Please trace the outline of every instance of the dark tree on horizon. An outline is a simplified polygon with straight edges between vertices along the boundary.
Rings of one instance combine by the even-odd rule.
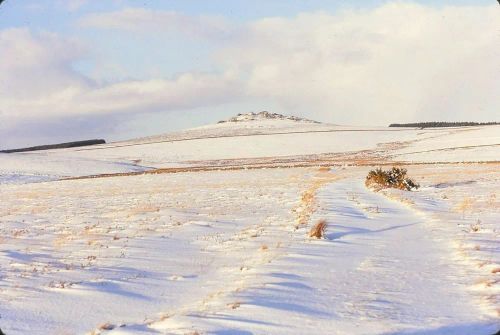
[[[423,128],[446,127],[457,127],[474,126],[478,126],[499,125],[499,122],[445,122],[439,121],[437,122],[425,122],[403,123],[393,123],[388,126],[391,127],[402,127]]]

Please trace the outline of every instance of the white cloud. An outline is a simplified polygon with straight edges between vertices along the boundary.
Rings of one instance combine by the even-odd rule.
[[[27,120],[61,117],[80,117],[86,115],[95,115],[161,111],[199,107],[205,105],[215,105],[241,95],[234,78],[229,74],[185,73],[171,79],[155,79],[136,81],[132,80],[111,84],[99,85],[73,69],[72,64],[85,55],[84,49],[78,42],[48,33],[33,34],[25,29],[9,29],[0,31],[0,50],[3,56],[0,65],[0,122],[4,126]]]
[[[68,9],[68,11],[72,12],[76,11],[88,3],[88,0],[65,0],[63,1],[58,1],[58,5],[61,6],[66,6],[64,7]]]
[[[232,47],[222,50],[219,54],[220,61],[233,71],[245,73],[247,78],[247,94],[257,98],[266,97],[282,105],[284,110],[293,111],[332,122],[386,124],[391,121],[448,119],[472,120],[477,119],[490,120],[498,118],[500,79],[498,61],[500,57],[500,21],[497,6],[483,7],[446,7],[439,9],[415,4],[396,2],[368,11],[354,11],[333,15],[322,13],[304,14],[292,19],[278,18],[263,19],[250,24],[246,36]]]
[[[43,96],[70,86],[79,87],[87,85],[87,79],[72,70],[72,62],[85,55],[85,48],[76,40],[61,37],[55,34],[43,32],[34,37],[27,29],[14,28],[0,31],[0,54],[2,55],[0,63],[0,99],[30,99]]]
[[[221,38],[233,31],[234,27],[227,22],[224,18],[216,16],[191,16],[173,11],[157,11],[141,8],[125,8],[119,11],[104,13],[96,13],[88,15],[79,20],[78,24],[82,27],[121,30],[135,32],[160,33],[173,32],[181,32],[196,37],[204,37]]]
[[[73,96],[70,104],[74,101],[83,106],[82,113],[89,111],[97,113],[135,112],[175,110],[198,107],[202,105],[209,105],[218,104],[239,95],[238,86],[234,84],[234,79],[228,75],[220,75],[197,73],[185,73],[171,80],[159,79],[123,82],[82,92],[77,96]]]

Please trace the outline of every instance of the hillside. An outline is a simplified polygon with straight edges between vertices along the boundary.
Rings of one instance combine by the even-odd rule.
[[[168,134],[89,147],[6,154],[0,154],[0,329],[8,335],[41,334],[348,334],[459,334],[492,335],[498,328],[500,253],[498,247],[498,196],[500,144],[499,126],[420,130],[377,127],[351,127],[332,125],[278,115],[254,113],[236,116],[228,121]],[[368,171],[376,167],[401,163],[422,187],[412,192],[388,189],[375,192],[363,184]],[[318,221],[327,225],[322,239],[311,238],[309,232]]]
[[[0,172],[9,183],[19,180],[30,180],[29,176],[36,175],[38,180],[101,174],[136,172],[168,168],[252,166],[281,166],[385,164],[389,162],[407,163],[496,161],[500,155],[500,126],[488,126],[446,129],[429,129],[421,130],[408,128],[365,127],[342,126],[327,124],[269,113],[263,114],[250,113],[234,117],[241,121],[229,121],[161,135],[104,144],[95,147],[73,148],[1,156]]]

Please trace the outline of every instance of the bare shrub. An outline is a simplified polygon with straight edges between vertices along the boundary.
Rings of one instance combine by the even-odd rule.
[[[311,229],[309,233],[309,237],[314,237],[318,239],[319,239],[323,238],[327,227],[327,224],[325,220],[319,220]]]
[[[241,303],[239,302],[233,302],[235,303],[231,303],[227,304],[228,307],[232,309],[236,309],[240,307],[241,305]]]
[[[481,229],[481,222],[480,220],[476,220],[478,221],[474,224],[471,224],[470,227],[470,232],[479,232]]]
[[[99,330],[113,330],[116,326],[110,323],[105,323],[99,326]]]
[[[365,182],[365,186],[377,189],[388,188],[393,188],[410,191],[413,189],[418,189],[420,185],[411,179],[406,176],[407,170],[403,168],[393,167],[391,168],[393,169],[384,171],[380,168],[375,169],[370,171],[367,176]]]

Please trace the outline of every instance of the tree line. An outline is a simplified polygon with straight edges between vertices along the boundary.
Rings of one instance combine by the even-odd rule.
[[[23,152],[43,150],[58,149],[86,146],[101,144],[106,144],[105,140],[101,139],[91,139],[93,140],[76,141],[56,144],[46,145],[35,146],[31,147],[15,149],[5,150],[0,150],[0,153],[12,153]]]
[[[388,126],[391,127],[402,127],[423,128],[446,127],[453,127],[474,126],[495,125],[499,125],[499,122],[418,122],[414,123],[393,123]]]

